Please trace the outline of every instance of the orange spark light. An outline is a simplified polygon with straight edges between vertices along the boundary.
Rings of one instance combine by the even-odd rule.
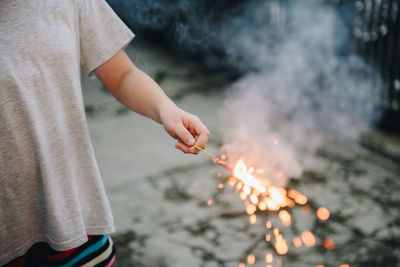
[[[348,264],[342,264],[338,267],[350,267],[350,265]]]
[[[233,172],[234,176],[240,180],[248,186],[257,189],[260,193],[264,193],[266,190],[264,186],[253,176],[249,173],[247,172],[247,168],[243,160],[240,160],[236,165]]]
[[[278,213],[278,217],[279,217],[281,221],[284,226],[289,226],[291,223],[291,216],[288,211],[284,210],[282,210]]]
[[[210,199],[210,200],[207,201],[207,205],[210,206],[211,206],[213,202],[214,201]]]
[[[273,259],[273,254],[271,253],[267,253],[265,257],[266,264],[267,263],[272,263]]]
[[[250,219],[250,224],[255,224],[257,219],[256,215],[255,214],[251,215],[250,216],[249,221]]]
[[[271,235],[270,234],[266,234],[265,239],[268,243],[271,239]]]
[[[302,242],[300,238],[301,237],[294,237],[293,239],[293,243],[296,248],[300,248],[302,246]]]
[[[250,204],[246,206],[246,213],[250,215],[254,214],[255,213],[257,209],[255,205],[251,204]]]
[[[266,224],[266,228],[269,229],[273,226],[272,225],[271,221],[267,221]]]
[[[323,221],[327,220],[330,216],[330,214],[329,210],[325,207],[322,207],[318,208],[316,213],[318,218]]]
[[[250,197],[250,201],[255,204],[257,204],[259,201],[258,197],[256,195],[252,194]]]
[[[243,263],[239,263],[239,267],[245,267],[245,264]]]
[[[265,202],[261,201],[260,203],[259,201],[258,208],[262,211],[263,211],[267,209],[267,206]]]
[[[249,264],[251,265],[255,263],[255,256],[253,254],[249,254],[247,258],[248,265]]]
[[[219,189],[223,189],[224,188],[224,184],[223,183],[219,183],[218,186]]]
[[[329,238],[325,238],[323,242],[323,246],[328,250],[331,250],[335,249],[336,245],[334,241],[332,240],[334,239]]]
[[[303,242],[306,246],[311,247],[315,245],[316,241],[316,240],[313,234],[311,234],[313,233],[309,231],[305,231],[301,234],[301,238]]]
[[[284,238],[283,240],[282,234],[281,236],[280,234],[275,237],[275,249],[278,254],[283,255],[287,253],[288,251],[288,247],[286,242]]]
[[[300,204],[298,205],[302,205],[306,204],[308,200],[306,196],[300,193],[298,193],[295,197],[294,199],[296,203]]]

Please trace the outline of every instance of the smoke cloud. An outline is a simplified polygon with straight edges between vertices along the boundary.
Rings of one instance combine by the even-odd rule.
[[[193,1],[177,0],[173,1],[109,1],[133,27],[137,26],[143,30],[150,29],[163,34],[169,42],[190,54],[200,54],[206,65],[212,68],[225,68],[232,69],[243,74],[226,92],[226,99],[220,111],[221,131],[224,143],[222,149],[231,163],[243,157],[247,164],[264,169],[263,177],[272,181],[275,185],[284,186],[290,177],[299,177],[302,171],[302,167],[307,159],[327,137],[341,140],[352,144],[356,144],[360,134],[367,130],[379,117],[380,113],[378,107],[382,86],[378,72],[348,48],[352,30],[344,21],[335,3],[326,0],[288,1],[269,0],[265,1]]]

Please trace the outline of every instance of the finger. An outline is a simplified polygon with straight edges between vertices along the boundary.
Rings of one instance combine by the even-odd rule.
[[[195,144],[195,140],[192,135],[183,125],[184,124],[177,124],[175,132],[176,134],[182,143],[184,143],[186,146],[191,147]]]
[[[176,148],[180,150],[185,153],[198,154],[199,152],[198,150],[193,147],[189,147],[185,144],[181,142],[179,142],[175,145],[175,149]]]
[[[199,150],[192,146],[188,147],[190,146],[188,146],[184,143],[180,141],[178,141],[179,146],[185,149],[186,152],[187,150],[187,153],[198,154]]]
[[[210,134],[207,128],[203,123],[199,122],[196,126],[196,131],[198,135],[196,139],[196,145],[202,148],[205,148],[206,144],[210,137]]]

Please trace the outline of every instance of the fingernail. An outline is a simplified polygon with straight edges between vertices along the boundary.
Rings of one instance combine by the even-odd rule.
[[[187,144],[190,145],[194,144],[195,142],[194,138],[193,137],[189,137],[187,140]]]

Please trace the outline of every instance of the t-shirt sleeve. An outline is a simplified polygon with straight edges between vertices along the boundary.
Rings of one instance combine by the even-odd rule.
[[[131,30],[127,27],[107,3],[103,0],[79,0],[79,29],[81,66],[86,75],[92,76],[94,70],[114,55],[121,49],[125,48],[129,43],[133,39],[134,35]]]

